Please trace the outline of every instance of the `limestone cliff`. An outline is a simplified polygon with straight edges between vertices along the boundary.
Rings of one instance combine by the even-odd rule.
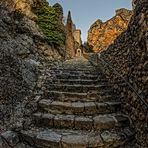
[[[106,22],[102,22],[101,20],[97,20],[90,28],[88,32],[88,44],[92,46],[93,46],[93,50],[94,52],[98,52],[105,49],[111,44],[112,44],[117,37],[118,36],[124,31],[127,29],[128,23],[132,14],[132,12],[126,9],[118,9],[120,10],[116,10],[116,15],[112,18]]]
[[[4,4],[2,5],[6,7],[11,11],[22,11],[24,14],[32,19],[35,19],[36,17],[34,13],[32,13],[31,8],[32,10],[32,5],[33,5],[35,0],[1,0],[0,4]]]

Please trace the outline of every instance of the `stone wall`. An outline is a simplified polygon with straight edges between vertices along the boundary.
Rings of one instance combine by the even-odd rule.
[[[62,50],[54,47],[54,45],[49,45],[46,41],[46,39],[42,32],[36,23],[36,22],[31,19],[22,11],[14,11],[7,6],[1,3],[0,8],[0,132],[13,126],[14,123],[21,123],[23,116],[24,112],[28,112],[24,108],[28,102],[31,96],[33,96],[36,90],[37,82],[41,72],[41,69],[46,69],[46,64],[47,66],[54,63],[53,61],[63,59],[63,55]],[[4,1],[9,3],[9,0]]]
[[[141,148],[146,148],[148,145],[147,127],[148,119],[148,109],[146,106],[137,95],[137,92],[141,98],[148,104],[148,46],[148,26],[147,22],[148,16],[148,5],[147,0],[139,0],[136,4],[131,20],[128,27],[126,31],[121,34],[107,50],[102,52],[101,55],[95,55],[96,59],[93,57],[89,58],[94,60],[92,62],[101,64],[103,70],[107,77],[109,78],[110,82],[114,84],[114,89],[116,94],[118,94],[121,99],[123,103],[123,111],[127,113],[130,117],[135,127],[136,133],[137,144]],[[129,86],[130,85],[134,90],[132,90]],[[96,58],[99,56],[101,57],[98,59]],[[122,78],[121,80],[120,75]]]
[[[81,30],[77,29],[73,32],[73,33],[75,41],[80,45],[78,46],[82,45],[81,34]]]
[[[88,32],[88,44],[92,46],[93,46],[93,51],[95,52],[99,52],[106,49],[110,44],[114,43],[114,41],[121,33],[127,29],[127,26],[131,16],[132,12],[129,10],[122,8],[123,9],[116,10],[116,15],[112,18],[109,20],[105,22],[100,21],[102,20],[97,20],[90,28]]]

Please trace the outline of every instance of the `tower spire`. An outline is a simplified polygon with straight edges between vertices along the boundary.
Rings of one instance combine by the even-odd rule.
[[[71,11],[68,11],[67,22],[66,24],[67,28],[68,28],[72,30],[73,23],[71,15]]]

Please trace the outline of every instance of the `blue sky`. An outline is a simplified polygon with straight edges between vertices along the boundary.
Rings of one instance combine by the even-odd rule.
[[[72,14],[72,17],[73,21],[77,27],[77,28],[81,29],[82,33],[82,39],[83,41],[87,39],[87,33],[89,29],[89,27],[98,19],[102,19],[100,20],[105,21],[109,19],[115,15],[115,10],[121,8],[123,8],[132,9],[131,0],[48,0],[50,5],[52,5],[58,2],[59,3],[61,4],[64,10],[64,16],[67,17],[68,10],[70,10]]]

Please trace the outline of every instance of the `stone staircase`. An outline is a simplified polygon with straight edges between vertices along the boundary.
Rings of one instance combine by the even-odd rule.
[[[113,93],[112,86],[107,80],[101,71],[97,72],[95,68],[85,59],[81,58],[65,61],[62,66],[56,67],[51,68],[52,82],[49,77],[44,85],[48,91],[45,91],[44,98],[38,102],[38,111],[32,115],[35,126],[27,131],[21,131],[20,135],[23,141],[34,147],[41,148],[106,148],[123,147],[127,148],[128,143],[134,138],[134,133],[130,126],[130,121],[128,117],[121,112],[121,103],[119,97]]]

